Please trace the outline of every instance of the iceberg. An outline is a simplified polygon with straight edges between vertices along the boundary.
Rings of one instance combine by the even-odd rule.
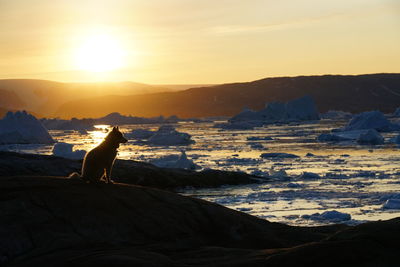
[[[374,129],[380,132],[386,132],[391,131],[400,130],[400,125],[394,124],[387,119],[382,112],[378,111],[368,111],[370,112],[365,112],[355,115],[346,126],[342,129],[339,130],[342,131],[365,130]]]
[[[0,120],[0,144],[51,144],[55,142],[49,133],[47,129],[43,126],[41,122],[32,115],[27,113],[26,111],[17,111],[16,113],[8,112],[3,119]]]
[[[230,130],[239,129],[252,129],[255,127],[260,127],[267,124],[276,123],[285,123],[299,121],[319,120],[320,118],[315,104],[313,100],[310,96],[305,96],[300,98],[289,101],[287,103],[277,102],[267,103],[264,109],[258,111],[254,111],[246,108],[240,113],[230,118],[226,124],[217,124],[213,127],[217,127]]]
[[[384,138],[374,129],[370,129],[365,133],[363,133],[358,137],[357,142],[358,144],[367,145],[380,145],[384,143]]]
[[[276,158],[280,159],[287,158],[299,158],[299,156],[294,154],[286,153],[264,153],[260,155],[260,157],[265,158]]]
[[[152,136],[148,138],[147,142],[148,144],[157,145],[167,145],[165,146],[174,145],[187,145],[195,143],[194,140],[191,139],[191,135],[184,133],[176,131],[174,127],[170,125],[164,125],[159,128]]]
[[[139,139],[139,140],[143,139],[147,139],[151,137],[151,136],[155,134],[155,131],[148,130],[142,129],[136,129],[130,132],[131,133],[126,133],[125,136],[129,139]]]
[[[154,159],[149,162],[159,167],[168,168],[177,168],[182,169],[195,170],[201,168],[201,167],[196,164],[191,160],[188,159],[186,154],[185,151],[182,151],[180,156],[178,155],[170,155],[155,159]]]
[[[394,117],[400,117],[400,107],[398,108],[397,108],[393,114]]]
[[[316,213],[309,215],[302,215],[301,217],[304,219],[319,221],[339,222],[343,221],[347,221],[351,220],[351,215],[347,213],[344,213],[334,210],[330,211],[326,211],[320,214],[321,213]]]
[[[72,144],[61,142],[54,144],[52,151],[53,155],[60,157],[72,159],[83,159],[86,153],[86,151],[84,150],[77,150],[73,151],[73,147],[74,145]]]
[[[400,199],[389,199],[383,204],[382,208],[385,209],[400,209]]]

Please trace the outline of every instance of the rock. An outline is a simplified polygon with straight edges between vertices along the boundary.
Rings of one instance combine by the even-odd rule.
[[[298,158],[300,157],[294,154],[286,153],[264,153],[260,155],[260,157],[265,158],[276,158],[280,159],[289,158]]]
[[[46,129],[39,120],[37,120],[34,116],[29,114],[25,111],[17,111],[16,113],[8,112],[3,119],[0,120],[0,144],[51,144],[55,142]]]
[[[394,124],[387,119],[382,112],[378,111],[368,111],[370,112],[365,112],[355,115],[350,121],[342,130],[344,131],[363,130],[374,129],[381,132],[394,131],[400,129],[400,125]]]
[[[358,144],[367,145],[379,145],[384,144],[384,138],[374,129],[369,129],[367,132],[362,134],[358,137],[357,142]]]
[[[54,156],[55,156],[72,159],[83,159],[86,154],[86,151],[84,150],[77,150],[73,151],[73,144],[64,143],[62,142],[57,142],[53,147],[52,152]]]
[[[314,227],[294,227],[257,218],[241,212],[228,209],[217,204],[160,190],[137,186],[118,184],[87,184],[77,179],[68,179],[57,177],[23,176],[19,177],[1,177],[0,184],[2,190],[0,230],[0,263],[11,267],[22,266],[200,266],[313,266],[316,262],[321,266],[397,266],[400,232],[400,218],[384,221],[367,223],[352,227],[341,225]]]
[[[260,182],[257,177],[239,172],[234,172],[214,170],[205,170],[198,172],[192,170],[176,169],[160,168],[148,163],[140,162],[129,160],[122,160],[116,159],[112,173],[112,178],[114,181],[166,189],[176,189],[186,187],[193,187],[197,188],[206,187],[216,187],[227,184],[236,185]],[[63,158],[53,156],[43,155],[21,154],[13,152],[4,152],[0,151],[0,176],[26,175],[61,176],[67,176],[73,172],[81,172],[82,161]]]

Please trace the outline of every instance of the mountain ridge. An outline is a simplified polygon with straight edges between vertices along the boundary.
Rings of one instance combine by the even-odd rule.
[[[354,113],[377,109],[387,113],[392,112],[400,105],[400,74],[386,73],[379,74],[347,75],[322,75],[266,78],[244,83],[234,83],[194,88],[176,92],[165,92],[131,96],[107,96],[83,99],[66,103],[61,106],[53,115],[65,118],[74,117],[94,117],[103,116],[116,110],[122,114],[149,117],[162,115],[167,116],[176,115],[183,118],[194,117],[225,116],[231,116],[236,114],[246,107],[257,110],[262,109],[267,102],[273,102],[277,101],[284,102],[306,95],[312,96],[316,102],[319,112],[325,112],[332,109],[347,111]]]

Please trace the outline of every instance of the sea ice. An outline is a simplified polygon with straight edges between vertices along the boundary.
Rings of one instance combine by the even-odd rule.
[[[360,135],[357,140],[357,143],[364,145],[380,145],[384,143],[384,138],[374,129],[370,129],[365,133],[360,134]]]
[[[248,142],[249,141],[269,141],[274,139],[272,138],[267,136],[267,137],[251,136],[246,138]]]
[[[33,115],[29,114],[25,111],[17,111],[16,113],[8,112],[3,119],[0,120],[0,144],[50,144],[55,142],[46,129],[39,120],[36,119]]]
[[[73,144],[63,143],[65,142],[58,142],[60,143],[55,143],[52,150],[53,155],[60,157],[72,159],[83,159],[86,153],[86,151],[84,150],[77,150],[73,151]]]
[[[397,108],[393,114],[393,116],[398,117],[400,117],[400,107],[398,108]]]
[[[277,158],[281,159],[286,158],[298,158],[300,157],[294,154],[286,153],[264,153],[260,155],[260,157],[265,158]]]
[[[72,118],[71,120],[55,119],[42,119],[40,120],[45,127],[50,130],[75,130],[81,132],[89,130],[95,130],[94,125],[96,124],[94,119],[80,119]]]

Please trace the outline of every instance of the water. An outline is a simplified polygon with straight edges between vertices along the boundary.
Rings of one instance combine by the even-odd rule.
[[[205,168],[240,171],[262,175],[267,172],[284,170],[290,178],[282,178],[266,183],[238,186],[228,186],[212,189],[183,189],[180,193],[201,198],[272,221],[287,223],[293,225],[319,225],[333,222],[307,219],[301,216],[333,210],[350,214],[353,219],[345,223],[354,224],[370,220],[389,219],[400,215],[400,210],[386,210],[381,207],[390,194],[400,193],[400,155],[398,147],[388,143],[382,146],[360,146],[352,142],[342,142],[338,144],[316,143],[316,138],[319,134],[344,125],[345,121],[335,121],[323,120],[316,123],[281,125],[274,125],[252,130],[228,131],[213,128],[214,123],[180,123],[175,125],[178,131],[190,133],[196,143],[190,146],[170,147],[151,146],[140,144],[131,140],[120,147],[119,158],[146,161],[170,154],[178,154],[183,149],[195,163]],[[55,140],[75,144],[74,149],[90,149],[96,146],[107,134],[104,130],[108,125],[98,125],[98,130],[83,134],[73,131],[50,131]],[[52,146],[40,145],[9,145],[0,147],[4,150],[44,154],[51,154]],[[296,159],[261,159],[260,154],[269,152],[283,152],[296,154],[301,157]],[[126,132],[140,128],[155,130],[161,125],[128,125],[120,127],[121,131]],[[304,172],[312,172],[320,175],[322,179],[307,179],[295,178]],[[247,137],[272,137],[271,141],[248,141]],[[392,138],[399,133],[384,133],[385,140]],[[305,155],[312,152],[312,156]]]

